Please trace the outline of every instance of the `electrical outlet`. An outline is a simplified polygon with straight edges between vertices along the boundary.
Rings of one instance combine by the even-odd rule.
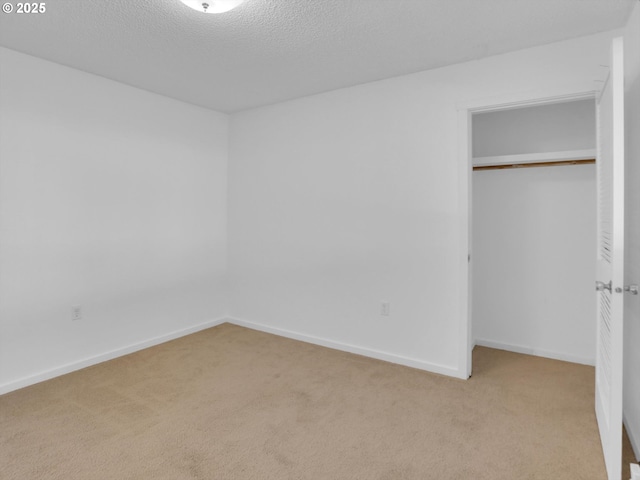
[[[382,303],[381,301],[380,311],[380,315],[383,316],[390,316],[390,302],[383,301]]]
[[[77,321],[82,319],[82,310],[81,305],[73,305],[72,308],[71,317],[72,315],[72,321]]]

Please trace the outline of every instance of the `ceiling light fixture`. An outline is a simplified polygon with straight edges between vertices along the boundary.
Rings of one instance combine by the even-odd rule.
[[[205,13],[224,13],[240,5],[245,0],[179,0],[184,4],[195,10]]]

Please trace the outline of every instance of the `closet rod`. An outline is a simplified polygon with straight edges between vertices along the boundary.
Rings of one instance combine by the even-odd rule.
[[[478,166],[473,166],[473,171],[486,170],[502,169],[523,168],[527,168],[549,166],[583,165],[586,164],[595,164],[595,159],[586,159],[582,160],[573,160],[549,162],[538,162],[515,164],[492,165]]]

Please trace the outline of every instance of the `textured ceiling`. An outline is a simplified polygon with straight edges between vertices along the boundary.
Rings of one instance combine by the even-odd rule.
[[[224,112],[231,112],[330,90],[612,29],[624,26],[635,0],[248,0],[231,12],[217,15],[203,14],[190,9],[177,0],[38,0],[46,3],[46,14],[0,14],[0,45],[161,94]]]

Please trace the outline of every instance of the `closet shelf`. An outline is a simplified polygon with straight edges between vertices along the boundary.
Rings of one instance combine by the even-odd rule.
[[[473,166],[478,167],[508,165],[516,165],[538,163],[561,162],[592,159],[596,159],[596,149],[586,149],[584,150],[576,150],[525,154],[507,155],[484,157],[473,157]]]

